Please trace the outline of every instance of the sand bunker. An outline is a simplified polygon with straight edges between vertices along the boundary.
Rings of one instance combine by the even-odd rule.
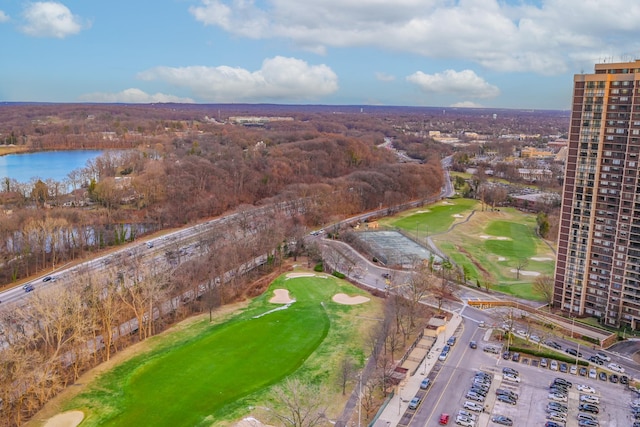
[[[460,214],[455,214],[451,216],[454,216],[452,217],[459,218],[464,218],[464,215]]]
[[[523,276],[538,276],[542,273],[539,272],[533,271],[525,271],[521,270],[519,274]],[[516,269],[512,269],[510,270],[512,273],[516,273],[517,271]]]
[[[512,240],[508,237],[500,236],[498,236],[480,235],[479,237],[482,239],[489,239],[506,240]]]
[[[426,210],[419,210],[415,212],[417,213],[428,213],[432,211],[428,209],[424,209]]]
[[[289,278],[308,277],[314,277],[315,275],[315,273],[296,272],[292,272],[294,273],[288,273],[286,277]]]
[[[338,293],[333,296],[332,300],[337,303],[347,305],[355,305],[365,303],[371,299],[363,296],[359,296],[351,297],[347,295],[342,293]]]
[[[293,302],[296,301],[290,298],[288,290],[284,289],[277,289],[275,290],[274,291],[274,295],[269,301],[270,303],[281,304],[288,304]]]
[[[77,411],[71,411],[59,414],[51,418],[45,423],[44,427],[76,427],[83,421],[84,417],[84,412],[75,410]]]
[[[498,240],[512,240],[508,237],[499,236],[495,238]]]
[[[488,239],[492,236],[484,235],[480,235],[479,237],[482,239]]]
[[[506,261],[506,258],[501,256],[499,256],[498,259],[498,261]]]
[[[553,258],[549,257],[531,257],[530,259],[534,261],[553,261]]]

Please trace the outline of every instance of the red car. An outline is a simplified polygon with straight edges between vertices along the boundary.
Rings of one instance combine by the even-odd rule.
[[[439,419],[439,424],[442,425],[447,425],[449,421],[450,416],[448,415],[450,414],[442,413]]]

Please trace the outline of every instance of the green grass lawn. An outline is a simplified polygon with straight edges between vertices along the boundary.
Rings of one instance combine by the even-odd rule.
[[[82,426],[186,426],[211,425],[216,421],[230,417],[238,416],[239,402],[261,392],[297,370],[320,348],[326,353],[326,346],[322,345],[328,336],[331,343],[348,336],[351,345],[361,343],[347,333],[356,329],[351,320],[346,324],[340,320],[346,314],[362,310],[361,306],[344,306],[332,302],[331,297],[339,291],[351,295],[364,293],[345,282],[332,277],[327,278],[309,277],[290,279],[280,277],[264,295],[255,299],[244,312],[221,324],[196,323],[190,331],[178,336],[152,338],[157,342],[149,352],[136,356],[103,375],[66,405],[66,409],[82,409],[87,416]],[[283,305],[269,303],[273,289],[286,288],[296,300],[288,309],[270,311]]]
[[[386,224],[402,228],[407,232],[423,237],[427,227],[432,240],[455,264],[464,268],[468,273],[468,278],[473,281],[479,280],[482,286],[488,282],[493,289],[516,296],[534,300],[542,298],[533,289],[532,284],[537,276],[533,274],[552,275],[555,267],[555,256],[547,244],[535,234],[536,221],[535,215],[522,212],[512,208],[502,208],[498,211],[481,211],[481,205],[474,200],[458,198],[446,200],[433,205],[408,211],[388,220]],[[521,268],[519,278],[516,271],[519,264]]]
[[[410,210],[402,213],[400,217],[394,217],[387,220],[389,221],[379,221],[383,224],[389,225],[403,229],[410,233],[418,233],[420,236],[431,235],[444,232],[449,229],[454,222],[463,220],[465,219],[454,215],[463,215],[465,218],[479,204],[475,200],[459,198],[445,200],[432,205]]]

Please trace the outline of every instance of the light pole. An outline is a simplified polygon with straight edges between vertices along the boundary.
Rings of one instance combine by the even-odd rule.
[[[359,375],[359,385],[358,408],[358,427],[361,427],[361,411],[362,391],[362,370]]]

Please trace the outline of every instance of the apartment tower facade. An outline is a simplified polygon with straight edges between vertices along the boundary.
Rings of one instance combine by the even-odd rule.
[[[633,62],[596,64],[594,74],[575,74],[568,151],[563,192],[553,302],[555,307],[572,316],[595,316],[605,325],[640,329],[640,176],[638,172],[640,159],[640,59]]]

